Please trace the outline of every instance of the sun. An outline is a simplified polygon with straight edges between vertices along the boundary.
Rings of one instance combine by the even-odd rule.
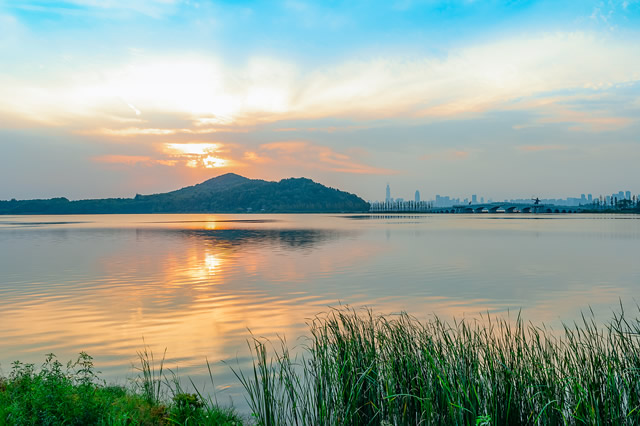
[[[184,164],[188,167],[193,168],[203,167],[208,169],[226,167],[231,165],[231,160],[220,157],[218,151],[224,146],[220,143],[198,142],[192,142],[190,143],[166,143],[164,146],[164,151],[173,157],[181,158],[186,160]]]
[[[165,144],[165,149],[168,153],[176,155],[204,155],[213,153],[220,149],[222,145],[217,143],[205,143],[196,142],[192,143],[169,143]]]
[[[208,168],[215,168],[224,167],[228,164],[228,160],[212,156],[208,156],[204,158],[203,157],[202,161],[205,167]]]

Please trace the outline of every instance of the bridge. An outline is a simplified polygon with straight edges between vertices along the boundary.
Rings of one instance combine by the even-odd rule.
[[[443,207],[434,207],[431,202],[423,202],[405,201],[401,202],[371,202],[370,213],[407,213],[411,212],[426,213],[454,213],[465,214],[490,213],[577,213],[594,207],[592,206],[563,206],[551,204],[520,203],[514,202],[499,202],[468,204]]]
[[[516,203],[504,202],[480,203],[476,204],[458,205],[447,207],[435,207],[429,210],[430,213],[517,213],[577,213],[587,208],[582,206],[559,206],[551,204]]]

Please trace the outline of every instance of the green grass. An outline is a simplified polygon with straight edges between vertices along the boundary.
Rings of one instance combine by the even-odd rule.
[[[217,404],[198,393],[192,394],[184,391],[175,377],[169,380],[163,370],[164,356],[160,364],[160,368],[156,369],[153,354],[146,349],[138,354],[141,362],[140,375],[131,387],[109,386],[99,380],[91,357],[85,353],[81,353],[77,360],[64,366],[50,353],[41,367],[37,371],[32,364],[26,364],[16,361],[8,377],[0,377],[0,424],[5,425],[241,425],[241,420],[232,410],[219,408]]]
[[[289,345],[283,339],[276,348],[267,341],[255,339],[250,345],[254,358],[253,370],[233,369],[245,389],[252,416],[249,422],[267,426],[278,425],[554,425],[640,425],[640,319],[628,319],[623,310],[603,325],[584,315],[581,322],[557,331],[523,321],[519,316],[514,320],[485,317],[478,321],[442,321],[436,317],[423,323],[406,314],[382,316],[371,312],[340,308],[317,317],[310,323],[310,340],[291,357]],[[139,353],[140,365],[137,380],[127,387],[107,385],[99,379],[91,357],[84,353],[65,367],[50,354],[39,369],[16,361],[9,376],[0,379],[0,425],[240,425],[243,419],[231,411],[219,408],[217,400],[204,396],[191,381],[195,394],[185,391],[176,376],[164,367],[164,356],[158,361],[146,348]]]
[[[251,348],[254,354],[254,366],[252,372],[234,371],[247,391],[247,399],[257,423],[263,425],[392,425],[441,424],[446,425],[591,424],[640,425],[640,320],[627,320],[623,312],[602,326],[583,316],[582,321],[557,332],[525,322],[519,317],[514,321],[487,317],[479,322],[460,321],[449,323],[435,318],[426,322],[420,322],[406,314],[383,316],[341,308],[318,317],[310,324],[311,340],[293,360],[285,341],[275,349],[264,340],[256,340]]]

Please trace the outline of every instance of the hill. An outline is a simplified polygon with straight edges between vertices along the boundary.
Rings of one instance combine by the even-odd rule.
[[[64,197],[38,200],[22,200],[0,201],[0,214],[114,214],[137,213],[242,213],[253,212],[276,213],[306,213],[359,212],[368,211],[370,205],[356,195],[325,186],[306,178],[290,178],[275,182],[246,178],[232,173],[228,173],[198,184],[167,193],[147,195],[137,195],[133,198],[117,198],[70,201]]]

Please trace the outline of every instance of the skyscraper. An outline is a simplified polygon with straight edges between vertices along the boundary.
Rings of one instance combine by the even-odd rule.
[[[390,188],[389,184],[387,184],[386,189],[386,195],[385,200],[386,202],[390,202],[391,201],[391,197]]]
[[[419,190],[416,190],[415,193],[415,202],[420,202],[420,194]]]
[[[477,203],[477,196],[478,195],[474,194],[472,196],[472,203],[475,204]]]

